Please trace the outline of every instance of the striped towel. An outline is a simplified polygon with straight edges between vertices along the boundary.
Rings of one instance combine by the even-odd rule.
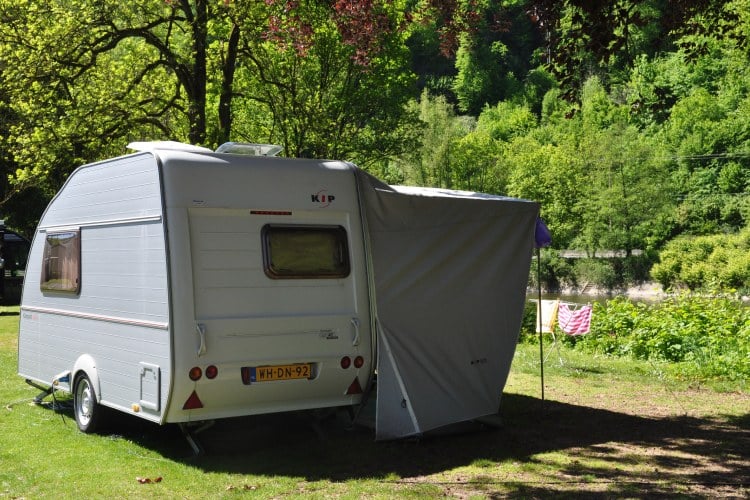
[[[589,333],[592,315],[592,307],[587,305],[575,310],[565,303],[560,303],[558,307],[557,316],[558,324],[565,333],[571,335],[581,335]]]

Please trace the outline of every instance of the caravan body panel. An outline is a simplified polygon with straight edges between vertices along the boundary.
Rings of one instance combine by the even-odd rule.
[[[19,375],[42,384],[50,384],[57,375],[72,370],[83,355],[95,360],[95,373],[88,375],[99,381],[96,388],[102,405],[129,410],[133,403],[143,402],[146,409],[141,416],[160,421],[168,392],[171,368],[168,288],[165,241],[158,167],[152,155],[139,154],[81,167],[74,172],[44,213],[32,243],[23,293],[19,334]],[[53,256],[44,262],[45,247],[58,235],[69,235],[80,239],[80,276],[77,291],[49,289],[43,290],[40,284],[45,272],[59,272],[62,257]],[[145,391],[141,391],[140,368],[143,363],[158,369],[153,376],[157,381],[146,384]]]
[[[175,382],[167,422],[357,404],[362,394],[346,394],[355,379],[365,388],[373,369],[373,347],[362,228],[353,167],[340,162],[169,152],[161,152],[174,292]],[[345,235],[350,270],[345,276],[274,277],[267,268],[268,228],[331,229]],[[309,378],[286,380],[250,380],[250,371],[289,366],[310,369]],[[195,366],[204,371],[213,365],[219,372],[215,379],[190,380],[187,373]],[[200,399],[203,408],[183,409],[192,393]],[[360,356],[364,363],[360,366],[341,367],[342,357],[353,360]],[[300,247],[301,259],[307,251]]]

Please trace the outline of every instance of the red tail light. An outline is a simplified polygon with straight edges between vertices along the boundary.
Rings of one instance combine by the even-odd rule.
[[[189,377],[192,381],[196,381],[200,379],[202,376],[202,372],[201,368],[196,366],[196,367],[191,368],[189,372]]]
[[[206,369],[205,374],[208,379],[215,379],[218,374],[218,368],[214,365],[209,365]]]
[[[361,368],[364,364],[364,358],[361,356],[357,356],[354,360],[354,362],[353,363],[355,368]]]
[[[346,369],[348,369],[351,365],[351,358],[347,357],[349,356],[344,356],[341,360],[340,362],[341,368]]]

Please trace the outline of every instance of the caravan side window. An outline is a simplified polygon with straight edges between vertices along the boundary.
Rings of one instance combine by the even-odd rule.
[[[350,274],[350,263],[346,229],[339,226],[269,225],[263,227],[262,232],[264,267],[266,275],[272,279],[343,278]]]
[[[46,237],[41,274],[41,290],[75,293],[80,293],[81,267],[80,263],[81,257],[80,230],[71,230],[69,231],[48,233]]]

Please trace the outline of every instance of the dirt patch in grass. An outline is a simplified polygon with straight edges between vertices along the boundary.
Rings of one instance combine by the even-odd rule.
[[[469,497],[475,495],[490,497],[518,496],[527,498],[576,497],[606,498],[623,497],[749,498],[750,494],[750,395],[743,393],[719,393],[709,390],[671,390],[666,386],[654,385],[644,392],[644,386],[615,381],[608,385],[592,389],[590,380],[558,379],[553,380],[545,401],[530,395],[506,393],[502,403],[503,428],[487,435],[477,454],[495,460],[496,465],[481,471],[482,485],[476,485],[477,468],[459,468],[457,472],[440,475],[448,481],[444,492],[455,497]],[[515,384],[512,377],[508,389],[523,388],[528,392],[528,384]],[[586,390],[576,390],[576,385],[587,385]]]
[[[619,409],[596,408],[557,401],[547,401],[542,408],[539,401],[529,401],[520,396],[512,399],[526,409],[508,409],[507,425],[513,424],[515,448],[524,460],[535,465],[526,469],[518,478],[506,475],[505,480],[517,479],[516,486],[498,488],[498,493],[519,493],[524,496],[541,497],[584,493],[611,496],[662,496],[678,495],[702,497],[730,497],[745,498],[750,491],[750,432],[748,419],[728,419],[720,417],[695,417],[665,414],[663,406],[652,404],[646,396]]]

